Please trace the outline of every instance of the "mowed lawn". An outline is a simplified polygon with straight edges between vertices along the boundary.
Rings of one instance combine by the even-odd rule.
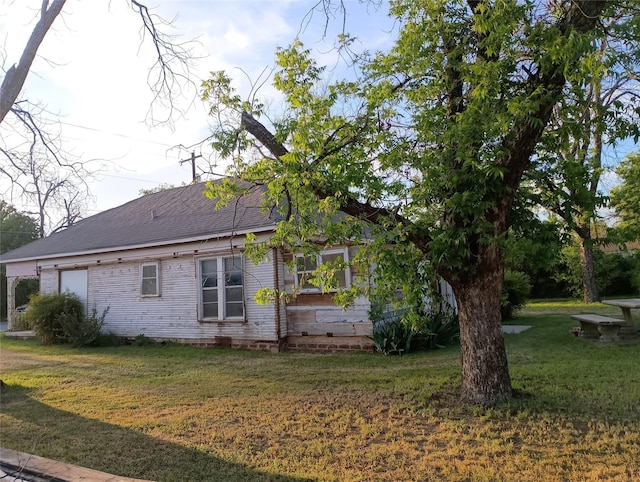
[[[505,336],[513,385],[519,394],[512,403],[489,409],[461,406],[457,401],[460,375],[458,347],[397,357],[365,353],[353,354],[269,353],[175,346],[74,349],[62,346],[43,347],[32,341],[0,340],[0,377],[7,385],[2,392],[0,410],[0,442],[1,446],[125,476],[162,481],[406,481],[640,481],[640,341],[604,347],[572,336],[570,313],[593,312],[620,316],[616,308],[576,304],[538,303],[524,310],[513,323],[534,326],[524,333]]]

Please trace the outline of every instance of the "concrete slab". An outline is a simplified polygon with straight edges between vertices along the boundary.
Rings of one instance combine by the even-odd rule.
[[[6,338],[26,339],[35,338],[36,336],[35,332],[30,330],[26,330],[28,331],[14,331],[16,332],[7,331],[3,332],[3,336],[8,337]]]
[[[529,325],[502,325],[502,329],[503,333],[508,334],[517,334],[527,330],[532,327]]]
[[[3,471],[17,477],[13,480],[35,480],[64,482],[152,482],[144,480],[118,476],[45,458],[0,447],[0,463]]]

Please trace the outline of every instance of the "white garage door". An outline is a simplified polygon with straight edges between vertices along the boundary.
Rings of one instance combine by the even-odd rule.
[[[68,292],[75,293],[82,302],[87,312],[88,286],[88,270],[66,270],[60,272],[60,293]]]

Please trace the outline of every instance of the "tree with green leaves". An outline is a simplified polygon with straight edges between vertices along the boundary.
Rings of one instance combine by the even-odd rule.
[[[489,406],[513,397],[501,327],[500,306],[504,269],[504,245],[524,174],[531,167],[543,136],[569,136],[569,132],[549,128],[555,110],[562,109],[570,87],[587,84],[599,66],[593,55],[596,40],[607,36],[601,21],[635,8],[635,3],[585,0],[528,1],[514,0],[399,0],[391,2],[391,12],[401,28],[390,51],[353,56],[359,77],[329,83],[323,76],[323,69],[299,42],[278,51],[274,86],[283,94],[285,109],[282,119],[267,121],[262,103],[244,100],[232,89],[230,77],[218,72],[204,83],[204,99],[211,103],[211,113],[219,123],[213,135],[215,149],[233,159],[232,173],[247,181],[267,186],[266,202],[286,215],[271,242],[307,252],[340,242],[358,243],[363,247],[350,263],[372,266],[374,282],[358,284],[337,300],[345,301],[359,293],[402,290],[407,306],[419,305],[422,287],[434,272],[452,285],[459,309],[462,372],[461,401]],[[228,181],[211,190],[225,202],[241,188]],[[353,47],[350,36],[340,36],[344,48]]]
[[[607,205],[607,198],[601,185],[602,176],[607,167],[604,158],[606,149],[623,139],[640,137],[640,90],[638,73],[640,69],[640,49],[628,47],[636,42],[637,29],[632,26],[638,20],[633,14],[621,10],[618,16],[601,20],[601,27],[610,33],[607,38],[595,38],[591,61],[597,66],[588,79],[581,79],[577,85],[570,85],[561,109],[555,109],[551,124],[553,130],[565,130],[569,135],[547,135],[542,138],[538,156],[534,160],[534,169],[530,169],[527,174],[536,185],[535,199],[545,208],[564,222],[565,230],[574,234],[579,249],[583,299],[586,304],[600,300],[594,265],[594,249],[605,236],[605,230],[596,230],[600,219],[599,212]]]
[[[640,150],[630,154],[622,161],[617,170],[617,174],[621,177],[621,183],[612,189],[610,194],[611,198],[611,204],[620,220],[618,228],[623,234],[623,238],[629,241],[635,241],[640,240]]]
[[[14,207],[0,199],[0,255],[17,248],[37,239],[39,235],[38,225],[34,219],[27,215],[17,212]],[[7,308],[6,304],[7,296],[7,286],[6,269],[3,263],[0,266],[0,301],[0,319],[5,319],[7,312]]]

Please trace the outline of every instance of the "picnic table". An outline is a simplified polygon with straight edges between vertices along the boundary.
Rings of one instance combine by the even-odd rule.
[[[601,303],[621,308],[625,322],[620,329],[620,336],[629,338],[638,336],[638,334],[631,315],[631,309],[640,309],[640,296],[639,298],[625,299],[619,299],[603,300]]]

